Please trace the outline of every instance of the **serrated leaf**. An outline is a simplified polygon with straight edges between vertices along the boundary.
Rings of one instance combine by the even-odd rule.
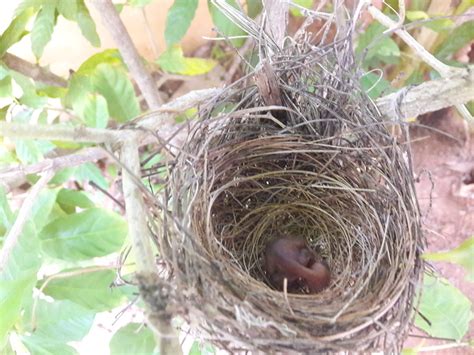
[[[47,0],[22,0],[18,6],[16,8],[14,12],[14,16],[17,16],[21,14],[26,10],[31,10],[36,11],[41,8],[41,7]]]
[[[79,341],[87,335],[93,323],[95,317],[95,313],[79,305],[67,300],[63,301],[47,302],[43,300],[39,300],[36,307],[34,317],[36,321],[34,332],[32,336],[23,336],[22,339],[25,342],[34,339],[34,343],[41,343],[48,342],[52,345],[59,344],[64,344],[71,341]],[[25,315],[26,325],[31,318],[31,308]]]
[[[156,345],[154,336],[151,330],[141,323],[130,323],[119,329],[113,336],[109,343],[110,355],[144,354],[158,354],[158,352],[154,350]]]
[[[426,12],[422,11],[407,11],[406,16],[410,21],[427,20],[421,23],[423,26],[431,29],[438,32],[445,31],[454,25],[454,23],[451,19],[443,18],[435,18],[435,17],[430,20],[430,16]]]
[[[79,354],[76,349],[64,343],[52,342],[48,339],[43,338],[34,334],[31,336],[26,336],[20,337],[23,343],[30,352],[31,354],[38,355],[59,355],[57,354],[66,355],[77,355]]]
[[[246,32],[233,22],[229,18],[223,14],[221,10],[214,5],[210,0],[208,0],[208,7],[214,24],[218,29],[220,34],[227,37],[238,36],[242,36],[246,35]],[[229,41],[236,47],[240,47],[245,43],[245,38],[236,38]],[[239,9],[235,0],[226,0],[226,3],[237,9]]]
[[[15,140],[15,144],[16,152],[18,159],[24,164],[30,164],[38,162],[44,158],[44,154],[52,150],[55,146],[51,143],[47,141],[39,140],[23,139],[25,140]],[[32,130],[34,127],[32,125]]]
[[[75,173],[77,168],[75,167],[72,167],[68,168],[64,168],[57,171],[55,175],[50,181],[50,183],[56,185],[60,185],[64,183],[70,179],[74,174]]]
[[[57,202],[61,207],[64,210],[69,213],[73,213],[77,207],[84,209],[94,207],[95,205],[89,198],[85,192],[67,189],[61,189],[57,196]]]
[[[101,43],[100,39],[97,33],[95,24],[85,4],[84,5],[84,0],[78,0],[76,20],[83,35],[94,47],[100,47]]]
[[[76,74],[88,75],[92,74],[95,69],[101,64],[108,64],[119,67],[123,69],[125,68],[122,59],[118,50],[116,49],[108,49],[101,52],[97,53],[93,55],[83,62],[76,72]]]
[[[59,189],[43,189],[39,194],[33,206],[30,214],[31,218],[35,225],[37,232],[41,231],[48,221],[51,212],[55,203],[56,199]]]
[[[180,42],[189,28],[190,25],[195,15],[196,10],[198,5],[198,0],[174,0],[174,2],[167,14],[164,36],[165,36],[165,40],[168,47],[175,44]]]
[[[294,0],[291,2],[307,9],[309,9],[311,8],[313,4],[313,0]],[[303,15],[302,14],[299,8],[294,6],[291,6],[290,8],[290,12],[293,16],[297,17],[301,17]]]
[[[66,278],[59,278],[51,280],[44,289],[44,293],[56,299],[63,300],[67,299],[88,309],[99,312],[113,309],[127,300],[126,296],[117,288],[111,288],[111,285],[115,279],[116,273],[111,270],[104,270],[92,272],[87,272],[87,270],[83,270],[84,273]],[[69,272],[80,272],[82,269],[74,269],[65,271]]]
[[[365,32],[360,35],[357,41],[356,53],[360,55],[365,51],[364,63],[366,67],[375,66],[380,62],[383,62],[389,64],[393,64],[397,62],[400,56],[400,51],[395,41],[391,39],[388,35],[384,35],[383,33],[385,29],[382,25],[377,22],[374,22],[368,26]]]
[[[77,14],[78,10],[78,2],[75,0],[71,1],[59,0],[56,7],[58,12],[65,18],[71,21],[75,21],[76,19]]]
[[[108,64],[99,64],[94,72],[94,76],[92,79],[94,87],[107,101],[108,110],[111,116],[119,122],[125,122],[139,115],[140,111],[138,101],[133,86],[128,77],[126,72],[119,67]]]
[[[109,115],[106,99],[103,96],[95,94],[91,94],[84,96],[82,100],[77,103],[76,108],[78,110],[82,112],[79,117],[83,118],[86,125],[90,127],[97,128],[106,128],[108,123]]]
[[[33,223],[27,221],[18,239],[11,252],[4,268],[0,273],[0,344],[2,343],[13,325],[17,322],[23,307],[25,303],[31,302],[33,288],[36,283],[37,277],[37,273],[41,265],[40,251],[40,247],[36,232]]]
[[[437,278],[429,275],[425,275],[423,289],[419,307],[419,312],[431,322],[431,327],[419,314],[415,319],[416,326],[422,329],[428,334],[435,337],[454,339],[458,341],[462,339],[469,329],[469,323],[472,318],[471,303],[469,300],[461,291],[450,284],[446,280]]]
[[[54,86],[44,86],[46,87],[42,87],[37,90],[38,95],[42,96],[42,97],[46,96],[50,98],[58,98],[60,99],[65,97],[67,93],[67,88]]]
[[[36,88],[32,80],[21,74],[15,71],[11,71],[10,73],[13,80],[19,85],[23,92],[22,96],[20,98],[21,103],[32,108],[41,108],[45,105],[47,101],[46,97],[39,96],[36,91]]]
[[[27,35],[26,26],[34,13],[34,10],[30,8],[31,9],[26,9],[20,13],[15,17],[7,28],[0,37],[0,57],[2,57],[11,46],[21,40],[26,33]]]
[[[423,254],[423,258],[427,260],[436,261],[442,261],[454,263],[458,264],[464,267],[467,273],[467,280],[474,283],[474,236],[464,241],[464,242],[456,248],[449,251],[442,252],[428,253]]]
[[[445,40],[437,49],[435,52],[436,57],[440,59],[446,59],[453,54],[470,42],[474,41],[474,21],[471,20],[454,29]]]
[[[76,168],[73,175],[78,181],[85,182],[93,181],[95,183],[100,187],[104,189],[108,189],[108,184],[102,173],[98,167],[92,163],[86,163]]]
[[[120,250],[127,234],[127,223],[123,218],[117,214],[107,210],[98,208],[92,208],[81,212],[56,219],[44,227],[39,236],[42,243],[42,249],[49,255],[56,258],[68,261],[75,261],[84,260],[107,255]]]
[[[178,74],[183,75],[199,75],[204,74],[208,72],[214,68],[217,63],[214,61],[209,59],[195,58],[188,58],[184,57],[183,53],[182,48],[177,45],[174,45],[166,50],[159,58],[157,61],[163,71],[170,73]]]
[[[54,26],[56,21],[55,8],[55,3],[51,4],[45,4],[42,8],[37,15],[31,32],[31,36],[32,50],[36,57],[36,58],[40,58],[43,53],[45,47],[47,43],[51,40],[52,34],[54,30]]]

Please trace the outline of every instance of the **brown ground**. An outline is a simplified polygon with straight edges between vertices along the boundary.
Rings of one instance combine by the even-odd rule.
[[[474,234],[474,134],[470,134],[470,140],[466,141],[467,133],[464,122],[451,110],[443,110],[420,118],[419,123],[444,132],[453,136],[453,139],[427,128],[417,127],[411,128],[411,140],[423,139],[412,144],[415,173],[420,179],[416,185],[417,193],[424,219],[424,227],[429,251],[438,251],[451,249],[457,246]],[[465,272],[462,267],[448,263],[437,262],[433,264],[440,274],[461,290],[470,300],[474,302],[474,284],[465,281]],[[466,348],[459,348],[436,352],[436,354],[473,354],[474,350]],[[419,343],[420,339],[410,338],[406,345],[412,347]],[[468,337],[472,339],[474,335],[474,322],[471,321]],[[424,346],[440,344],[444,342],[425,341]]]

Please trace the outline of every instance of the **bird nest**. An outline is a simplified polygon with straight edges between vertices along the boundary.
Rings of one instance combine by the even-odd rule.
[[[375,105],[360,88],[349,37],[326,46],[315,47],[291,41],[258,71],[249,74],[202,107],[183,148],[170,166],[169,181],[159,199],[164,203],[159,240],[160,256],[169,271],[169,301],[202,337],[227,350],[247,349],[274,352],[399,351],[413,319],[416,296],[423,269],[420,254],[424,246],[407,146],[400,143],[390,134],[389,123],[382,118]],[[324,259],[331,271],[331,285],[320,293],[309,294],[303,289],[295,293],[275,289],[270,282],[264,264],[265,248],[270,241],[281,235],[305,238],[310,248]],[[262,74],[272,88],[273,98],[259,84]]]

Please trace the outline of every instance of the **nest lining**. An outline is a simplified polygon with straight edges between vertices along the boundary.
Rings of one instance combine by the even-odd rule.
[[[170,170],[170,179],[162,198],[171,214],[163,213],[159,235],[160,254],[170,269],[171,308],[178,311],[205,338],[230,351],[245,349],[291,352],[377,351],[398,352],[412,320],[415,294],[422,274],[422,263],[419,256],[424,244],[420,230],[419,215],[406,148],[393,138],[375,106],[359,87],[350,47],[347,40],[322,48],[292,45],[275,57],[272,65],[281,91],[282,105],[277,109],[266,106],[266,99],[247,76],[202,108],[197,122]],[[263,266],[263,253],[268,242],[279,235],[301,236],[328,262],[332,275],[330,287],[318,294],[287,294],[271,288]]]

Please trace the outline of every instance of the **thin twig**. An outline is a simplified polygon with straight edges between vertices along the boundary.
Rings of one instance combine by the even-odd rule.
[[[119,16],[111,0],[95,0],[91,2],[97,9],[105,26],[108,30],[117,45],[125,63],[126,63],[132,76],[135,80],[147,103],[148,107],[152,110],[159,108],[162,102],[155,84],[151,75],[146,69],[140,56],[133,43],[131,38]]]
[[[26,222],[30,217],[31,211],[39,193],[47,184],[54,174],[53,170],[47,170],[30,190],[20,209],[17,217],[12,227],[6,237],[2,248],[0,252],[0,273],[2,273],[8,262],[10,255],[18,241]]]
[[[412,49],[423,61],[435,70],[444,78],[449,78],[461,71],[463,69],[454,68],[443,63],[431,54],[404,29],[402,28],[397,28],[397,22],[392,20],[371,4],[369,4],[368,9],[373,18],[383,25],[391,29]],[[462,105],[455,105],[461,115],[470,123],[473,119],[468,110]]]
[[[21,58],[7,52],[1,59],[5,63],[7,67],[35,80],[36,81],[52,86],[67,87],[67,81],[63,78],[53,73],[47,69],[38,65],[29,62]]]
[[[93,147],[95,148],[87,148],[77,152],[59,157],[46,159],[35,164],[10,168],[8,170],[0,171],[0,183],[11,188],[20,185],[25,182],[27,175],[36,174],[44,172],[47,170],[51,170],[55,172],[63,168],[78,166],[85,163],[99,160],[107,157],[107,152],[100,148]]]

